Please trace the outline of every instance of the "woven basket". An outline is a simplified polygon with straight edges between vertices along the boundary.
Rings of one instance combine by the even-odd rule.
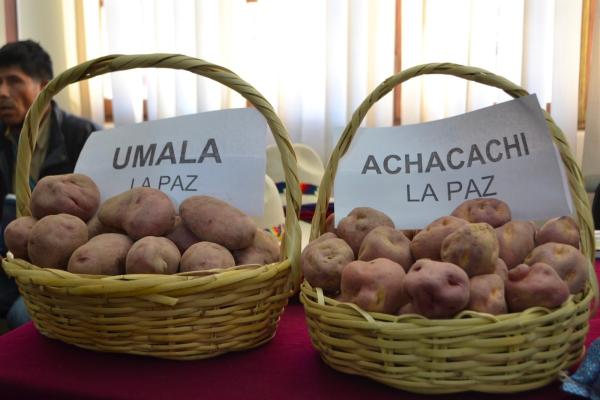
[[[146,67],[181,69],[210,78],[240,93],[265,117],[281,153],[288,190],[286,191],[288,208],[285,222],[286,230],[282,243],[282,262],[265,265],[254,265],[195,275],[152,275],[148,274],[113,276],[76,275],[63,270],[39,268],[23,260],[8,257],[2,264],[7,274],[15,279],[37,329],[46,336],[93,350],[136,354],[175,359],[198,359],[212,357],[231,351],[244,350],[261,345],[273,337],[282,312],[299,281],[298,265],[300,234],[297,217],[301,198],[297,176],[295,155],[286,130],[270,105],[261,94],[231,71],[205,61],[181,55],[165,54],[111,55],[86,62],[68,70],[53,79],[39,95],[27,114],[19,141],[16,177],[17,212],[19,216],[30,215],[29,203],[31,192],[27,183],[31,157],[37,139],[40,119],[51,98],[69,84],[110,72]]]
[[[324,361],[333,368],[346,373],[365,376],[391,386],[413,392],[431,394],[469,391],[492,392],[518,392],[543,386],[555,379],[583,356],[591,302],[598,292],[596,277],[591,262],[589,272],[591,284],[582,295],[573,296],[560,308],[553,310],[537,307],[520,312],[496,316],[466,310],[451,320],[434,320],[415,315],[397,316],[366,312],[352,304],[339,302],[325,296],[320,288],[313,288],[305,281],[301,287],[301,300],[304,306],[312,342]],[[399,84],[413,77],[426,74],[441,74],[452,75],[499,88],[515,98],[528,94],[525,90],[503,78],[481,69],[445,63],[416,66],[387,79],[368,96],[352,116],[333,152],[321,183],[318,201],[312,225],[311,238],[318,237],[325,227],[325,213],[339,159],[346,151],[362,120],[372,105]],[[567,171],[569,183],[581,230],[583,253],[593,261],[593,226],[586,193],[583,188],[581,172],[573,160],[563,134],[546,112],[545,116]]]

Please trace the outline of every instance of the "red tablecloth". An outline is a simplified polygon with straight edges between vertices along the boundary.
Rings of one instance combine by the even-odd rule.
[[[293,301],[286,309],[275,337],[271,342],[259,348],[239,353],[232,353],[212,359],[195,361],[171,361],[138,356],[92,352],[49,339],[39,334],[31,323],[0,337],[0,398],[73,399],[303,399],[424,399],[432,397],[413,394],[393,389],[365,378],[343,374],[335,371],[322,362],[318,354],[311,346],[301,305]],[[540,389],[515,395],[493,395],[474,393],[434,397],[436,399],[541,399],[548,400],[573,398],[561,391],[558,382]],[[587,343],[600,336],[600,315],[591,320]]]

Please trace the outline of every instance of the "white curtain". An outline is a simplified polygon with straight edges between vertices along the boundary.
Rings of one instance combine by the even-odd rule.
[[[325,160],[352,113],[369,92],[394,72],[396,15],[396,0],[261,0],[250,2],[243,0],[104,0],[102,8],[97,1],[57,0],[44,1],[18,0],[19,38],[35,38],[50,48],[58,73],[81,60],[111,53],[143,53],[162,52],[181,53],[205,59],[231,69],[259,90],[271,103],[288,128],[293,140],[312,146]],[[428,62],[448,61],[486,68],[519,84],[537,95],[542,106],[552,103],[552,115],[568,137],[575,153],[577,96],[582,0],[412,0],[401,2],[401,69]],[[220,84],[179,71],[146,69],[116,73],[89,83],[90,117],[99,122],[104,119],[102,98],[112,98],[115,126],[143,120],[143,101],[147,103],[148,118],[153,119],[226,108],[247,106],[245,99]],[[441,76],[428,76],[411,80],[402,86],[401,119],[406,124],[448,117],[509,99],[502,91],[459,79]],[[393,120],[393,97],[389,95],[377,103],[365,120],[366,126],[390,126]],[[78,91],[72,87],[65,96],[65,107],[78,113]],[[74,20],[83,25],[85,54],[77,54],[77,38]],[[75,7],[82,7],[81,17],[73,16]]]
[[[531,93],[536,93],[542,107],[551,102],[552,115],[567,137],[575,154],[577,149],[577,107],[582,1],[578,0],[457,0],[453,1],[435,0],[413,0],[402,2],[402,69],[428,62],[452,62],[480,67],[489,70],[522,86]],[[402,123],[415,123],[452,116],[511,99],[500,90],[475,83],[442,76],[426,76],[405,83],[402,90]]]

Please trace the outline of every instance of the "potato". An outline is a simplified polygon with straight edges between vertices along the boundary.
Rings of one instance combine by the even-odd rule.
[[[98,213],[98,218],[102,224],[125,231],[132,239],[136,240],[146,236],[161,236],[168,233],[174,227],[176,211],[172,202],[166,194],[157,189],[146,187],[136,187],[108,199],[102,204]]]
[[[568,285],[564,282],[553,268],[547,264],[538,262],[530,266],[525,264],[521,264],[509,271],[509,279],[506,286],[506,299],[508,307],[511,312],[519,312],[531,307],[539,306],[552,309],[560,306],[569,296],[569,290]]]
[[[127,235],[116,233],[106,233],[95,236],[86,243],[75,250],[69,259],[67,271],[78,274],[111,275],[120,275],[125,273],[125,262],[127,254],[134,242]]]
[[[224,247],[218,244],[209,242],[199,242],[190,246],[182,255],[180,265],[180,272],[185,272],[206,270],[218,268],[227,268],[235,266],[235,261],[233,255]]]
[[[333,213],[329,214],[326,219],[325,232],[328,233],[332,233],[336,234],[335,219],[335,214]]]
[[[35,218],[40,219],[48,215],[65,213],[73,215],[78,217],[84,221],[87,221],[94,216],[99,207],[100,199],[99,189],[89,176],[72,173],[70,174],[45,176],[38,181],[32,192],[30,202],[31,213]]]
[[[411,302],[405,304],[399,309],[398,314],[398,315],[411,314],[417,314]]]
[[[67,214],[57,214],[43,217],[31,228],[28,245],[28,252],[31,262],[36,265],[42,267],[49,267],[62,269],[66,269],[70,258],[73,252],[88,241],[88,234],[87,227],[84,221],[75,216]]]
[[[466,309],[496,315],[507,313],[507,306],[505,298],[505,293],[504,282],[500,276],[496,274],[486,274],[474,276],[470,280],[470,292],[469,303]]]
[[[210,196],[192,196],[183,201],[180,205],[180,215],[186,227],[196,236],[202,241],[207,241],[220,244],[230,250],[237,250],[249,247],[253,243],[257,228],[255,222],[247,215],[240,210],[221,200]]]
[[[348,244],[343,240],[338,238],[329,238],[310,243],[303,251],[301,258],[301,266],[305,279],[314,287],[320,287],[327,293],[337,293],[340,289],[341,269],[354,260],[354,255],[352,250]]]
[[[415,262],[404,279],[404,290],[408,297],[408,301],[412,304],[415,312],[429,318],[450,318],[465,308],[469,301],[469,278],[464,270],[454,264],[425,259],[420,259]]]
[[[420,230],[418,229],[404,229],[402,230],[401,230],[406,237],[411,241],[412,241],[414,237],[418,234]]]
[[[173,274],[178,271],[181,255],[175,244],[164,237],[148,236],[139,240],[132,245],[126,257],[126,274]]]
[[[165,237],[175,243],[179,250],[182,254],[191,246],[196,243],[201,242],[183,223],[180,216],[176,216],[174,228],[168,233]]]
[[[550,242],[562,243],[570,245],[578,249],[580,248],[580,234],[577,222],[569,216],[564,216],[547,220],[537,232],[535,236],[535,242],[537,246]]]
[[[505,262],[500,258],[498,258],[495,264],[494,270],[494,274],[500,276],[506,287],[506,284],[508,280],[508,269]]]
[[[479,198],[465,201],[458,206],[451,214],[451,215],[465,220],[472,223],[487,223],[495,228],[503,225],[511,220],[511,213],[507,204],[499,199],[491,198]]]
[[[447,236],[442,243],[441,253],[441,257],[443,261],[455,264],[465,270],[469,277],[484,274],[490,274],[494,272],[497,259],[498,259],[499,249],[498,241],[494,230],[488,223],[469,223]]]
[[[276,237],[269,233],[259,228],[257,229],[253,243],[249,247],[242,249],[233,251],[233,255],[236,263],[236,265],[257,264],[262,265],[274,263],[280,260],[280,244]]]
[[[465,220],[450,216],[445,216],[435,220],[417,233],[413,238],[410,244],[411,253],[415,259],[427,258],[438,261],[442,259],[440,253],[443,240],[450,234],[462,226],[468,224]]]
[[[389,313],[396,313],[407,302],[403,289],[403,281],[406,274],[402,266],[390,260],[383,258],[379,258],[369,261],[354,261],[348,264],[342,269],[341,278],[341,294],[340,298],[342,301],[354,303],[364,310],[372,312]]]
[[[379,258],[387,258],[401,265],[407,271],[413,263],[413,259],[410,250],[410,242],[401,231],[388,226],[379,226],[370,231],[364,238],[359,251],[358,260],[367,261],[373,260]]]
[[[509,270],[522,263],[527,255],[532,251],[535,246],[535,234],[536,228],[533,222],[514,220],[508,222],[500,227],[495,229],[499,245],[499,257],[504,260]]]
[[[29,216],[24,216],[15,219],[6,226],[4,233],[4,239],[7,249],[12,252],[15,258],[19,258],[29,260],[28,251],[28,242],[31,230],[37,220],[36,218]]]
[[[87,223],[88,231],[88,235],[90,239],[101,234],[110,233],[123,233],[125,232],[119,229],[107,226],[101,223],[96,214],[95,216],[90,219]]]
[[[336,234],[342,239],[347,242],[354,252],[354,257],[357,257],[362,242],[365,236],[373,229],[379,226],[389,226],[394,228],[394,223],[387,215],[377,210],[367,207],[359,207],[354,209],[345,217],[339,221],[336,231]]]
[[[536,247],[525,259],[525,264],[532,265],[536,263],[544,263],[550,265],[567,284],[571,293],[574,294],[583,290],[588,282],[588,261],[584,255],[576,248],[566,244],[549,242]]]

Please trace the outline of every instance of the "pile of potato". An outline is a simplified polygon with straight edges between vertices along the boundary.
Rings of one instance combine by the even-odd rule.
[[[305,279],[314,287],[320,287],[328,295],[341,301],[354,303],[366,311],[394,314],[416,313],[429,318],[449,318],[466,309],[495,315],[510,312],[519,312],[535,305],[552,309],[560,306],[570,295],[583,291],[588,281],[588,261],[579,249],[580,236],[577,224],[571,217],[565,216],[548,220],[540,227],[529,221],[511,220],[511,213],[507,204],[497,199],[483,198],[464,201],[449,215],[437,219],[421,230],[397,230],[389,217],[380,211],[366,207],[356,208],[334,228],[332,215],[328,216],[326,232],[307,246],[302,253],[301,262]]]
[[[128,273],[168,274],[230,267],[249,264],[269,264],[280,260],[279,242],[273,235],[257,227],[251,218],[238,209],[221,200],[208,196],[192,196],[183,201],[177,210],[169,197],[159,190],[146,187],[137,187],[110,198],[100,205],[100,192],[90,177],[80,174],[46,176],[38,182],[32,193],[30,204],[32,216],[17,218],[6,227],[4,235],[6,245],[15,257],[25,259],[38,266],[65,269],[73,273],[103,275],[118,275]]]

